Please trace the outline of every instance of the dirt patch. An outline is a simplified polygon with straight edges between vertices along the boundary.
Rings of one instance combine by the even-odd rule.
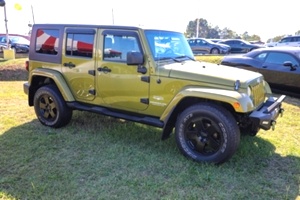
[[[24,81],[28,80],[28,72],[23,65],[15,64],[17,65],[10,65],[6,67],[0,67],[0,81]]]

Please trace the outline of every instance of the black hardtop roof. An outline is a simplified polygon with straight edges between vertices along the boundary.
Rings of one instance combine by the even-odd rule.
[[[61,28],[68,27],[73,28],[71,27],[82,28],[94,28],[111,29],[118,29],[135,30],[157,30],[164,31],[179,32],[177,31],[169,30],[165,29],[145,27],[132,26],[118,25],[105,25],[87,24],[51,24],[45,23],[43,24],[34,24],[33,27],[40,28]]]

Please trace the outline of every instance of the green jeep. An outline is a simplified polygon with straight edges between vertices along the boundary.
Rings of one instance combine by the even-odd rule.
[[[32,29],[29,59],[26,63],[29,74],[29,80],[24,85],[24,91],[28,96],[29,106],[33,106],[37,117],[42,124],[50,127],[57,128],[67,125],[71,119],[73,110],[78,110],[92,112],[158,127],[162,129],[162,139],[167,139],[174,130],[177,145],[183,155],[196,161],[220,164],[231,158],[236,151],[240,142],[240,133],[246,133],[254,136],[260,129],[267,130],[275,127],[276,120],[283,111],[281,106],[286,96],[274,97],[268,85],[261,74],[245,70],[208,63],[196,61],[185,37],[182,33],[164,30],[146,29],[137,27],[92,25],[52,24],[35,24]]]

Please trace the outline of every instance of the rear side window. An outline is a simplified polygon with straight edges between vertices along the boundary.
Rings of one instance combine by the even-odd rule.
[[[37,31],[37,35],[36,39],[35,48],[36,53],[42,54],[57,55],[58,50],[59,36],[59,30],[53,29],[38,29]]]
[[[95,34],[91,33],[67,33],[66,51],[65,54],[69,56],[75,56],[91,58],[93,57],[94,41]]]

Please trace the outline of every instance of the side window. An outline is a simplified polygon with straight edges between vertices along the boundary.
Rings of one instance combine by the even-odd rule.
[[[191,46],[195,46],[195,41],[191,39],[191,40],[188,41]]]
[[[66,51],[65,54],[69,56],[75,56],[91,58],[93,57],[94,41],[94,34],[84,33],[67,33]]]
[[[104,37],[104,60],[109,60],[125,62],[127,61],[127,53],[130,52],[141,52],[141,50],[137,36],[133,35],[128,35],[124,33],[125,34],[105,34]]]
[[[262,53],[258,55],[255,57],[255,59],[263,62],[265,59],[267,55],[267,53]]]
[[[59,40],[59,30],[53,29],[38,29],[37,32],[37,36],[35,45],[35,49],[36,53],[53,55],[57,55],[57,52]]]
[[[298,65],[298,63],[291,55],[284,53],[279,53],[271,52],[273,53],[269,53],[268,57],[267,57],[265,62],[270,63],[278,64],[282,66],[285,61],[289,61],[293,63],[293,65]]]
[[[285,38],[284,38],[279,42],[282,43],[291,42],[291,38],[289,37]]]

